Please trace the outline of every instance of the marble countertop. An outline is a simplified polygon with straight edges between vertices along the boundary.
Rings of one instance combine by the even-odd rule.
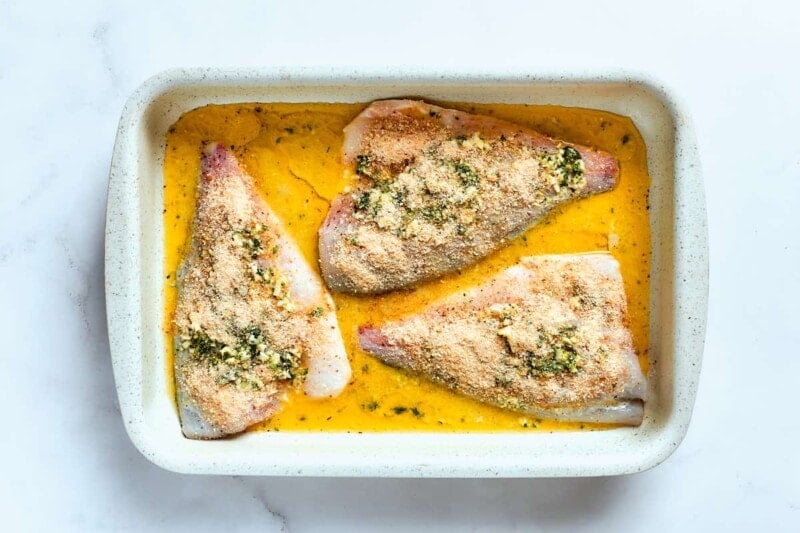
[[[800,525],[800,419],[791,407],[800,367],[800,216],[800,146],[798,138],[800,80],[796,55],[800,47],[800,6],[786,2],[669,2],[668,7],[644,9],[639,2],[619,3],[613,10],[588,2],[570,8],[561,3],[535,7],[519,2],[394,3],[382,8],[371,2],[198,2],[182,6],[153,1],[113,3],[96,0],[73,4],[0,1],[0,144],[4,149],[0,185],[0,325],[3,342],[0,382],[7,430],[0,446],[0,509],[8,530],[56,531],[253,529],[295,531],[410,530],[428,526],[443,530],[519,529],[524,531],[635,530],[797,530]],[[332,65],[441,65],[451,67],[526,65],[532,69],[626,67],[651,73],[679,91],[693,115],[705,173],[710,231],[711,283],[707,346],[695,414],[685,442],[669,460],[651,471],[633,476],[595,479],[480,480],[304,479],[182,476],[161,470],[144,459],[129,442],[119,413],[109,358],[103,294],[103,234],[108,170],[117,121],[125,98],[148,76],[173,66],[266,66],[283,64]]]

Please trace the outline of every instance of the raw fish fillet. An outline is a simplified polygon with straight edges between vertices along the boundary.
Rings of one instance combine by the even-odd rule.
[[[351,293],[379,293],[405,287],[475,263],[547,215],[554,208],[566,202],[614,188],[618,178],[618,162],[611,155],[590,148],[553,139],[526,128],[494,118],[466,113],[410,100],[376,101],[356,117],[344,130],[343,162],[348,172],[354,171],[359,179],[354,189],[337,196],[320,231],[319,248],[322,274],[331,289]]]
[[[387,363],[419,373],[458,392],[482,401],[542,418],[575,421],[640,425],[647,385],[640,369],[627,323],[627,306],[618,262],[608,253],[528,257],[480,286],[448,297],[417,314],[395,322],[359,328],[360,347]]]
[[[243,431],[247,427],[270,417],[280,409],[282,397],[289,386],[302,384],[305,393],[313,397],[336,396],[348,382],[351,372],[336,318],[332,300],[318,275],[311,269],[282,225],[256,190],[252,179],[239,164],[233,154],[221,145],[211,144],[204,148],[191,245],[178,276],[179,295],[174,320],[175,372],[178,403],[183,433],[190,438],[214,438]]]

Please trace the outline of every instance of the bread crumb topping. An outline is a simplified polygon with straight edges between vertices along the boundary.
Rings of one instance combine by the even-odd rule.
[[[277,256],[280,249],[271,229],[263,223],[252,220],[244,224],[221,219],[221,225],[212,233],[216,236],[197,252],[208,257],[209,265],[205,280],[197,280],[201,285],[209,287],[211,278],[233,287],[231,295],[223,297],[217,290],[213,290],[213,308],[208,309],[203,304],[197,308],[207,310],[194,312],[188,328],[182,328],[178,340],[178,348],[188,354],[192,360],[207,367],[215,377],[216,384],[221,386],[231,384],[243,390],[264,390],[266,381],[290,381],[296,385],[303,381],[307,371],[302,365],[302,351],[296,344],[280,342],[271,338],[260,326],[264,317],[290,313],[297,308],[289,294],[289,280],[277,269]],[[254,314],[248,301],[274,302]],[[219,315],[222,320],[210,320],[209,312]]]
[[[516,176],[521,176],[531,193],[528,203],[541,207],[567,199],[586,186],[585,165],[579,152],[570,146],[559,146],[554,150],[535,149],[507,141],[504,137],[484,139],[476,132],[470,137],[458,136],[430,142],[422,152],[399,167],[396,162],[388,163],[370,152],[356,156],[355,172],[364,180],[364,185],[351,195],[355,203],[355,218],[374,222],[382,230],[390,231],[399,237],[426,242],[456,237],[469,239],[472,230],[484,207],[495,209],[500,204],[508,184],[513,182]],[[491,150],[493,157],[486,156]]]

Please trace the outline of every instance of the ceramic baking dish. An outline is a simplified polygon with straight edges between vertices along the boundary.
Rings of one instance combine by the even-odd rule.
[[[687,115],[668,91],[648,77],[626,73],[582,74],[471,73],[403,71],[361,72],[291,69],[265,70],[188,69],[167,71],[145,82],[130,98],[122,113],[111,166],[107,213],[105,259],[107,316],[114,372],[122,415],[131,440],[148,459],[167,469],[186,473],[351,476],[530,477],[611,475],[641,471],[659,464],[677,448],[688,427],[695,398],[702,357],[707,306],[707,234],[703,187],[695,138]],[[209,103],[258,102],[358,102],[406,95],[457,101],[552,104],[602,109],[631,117],[646,141],[651,178],[650,213],[653,247],[651,280],[650,393],[642,426],[594,432],[436,433],[259,432],[217,441],[196,441],[183,438],[167,378],[163,334],[163,281],[162,170],[166,130],[182,113]]]

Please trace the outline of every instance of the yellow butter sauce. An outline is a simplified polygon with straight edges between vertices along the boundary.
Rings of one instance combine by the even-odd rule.
[[[290,392],[281,413],[251,430],[299,430],[374,431],[401,430],[472,431],[595,429],[603,426],[541,420],[476,402],[404,371],[388,367],[357,348],[356,329],[361,324],[380,323],[414,311],[447,294],[479,283],[527,255],[610,250],[620,262],[629,304],[630,326],[643,370],[647,371],[650,239],[647,203],[649,182],[644,141],[631,120],[608,112],[552,106],[444,103],[448,106],[516,122],[551,136],[605,150],[615,155],[621,163],[621,179],[617,189],[564,206],[490,257],[461,272],[422,284],[412,290],[365,298],[334,293],[338,317],[353,370],[352,381],[339,397],[325,400],[309,400],[300,390]],[[350,182],[340,162],[343,129],[367,104],[303,104],[235,104],[203,107],[186,113],[168,132],[164,168],[165,281],[165,324],[168,368],[166,379],[173,383],[171,324],[176,302],[175,274],[189,243],[199,169],[201,141],[217,141],[233,148],[273,210],[280,216],[311,265],[317,265],[317,231],[326,216],[330,202]]]

